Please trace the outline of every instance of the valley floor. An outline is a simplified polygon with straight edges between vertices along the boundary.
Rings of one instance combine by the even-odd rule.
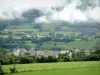
[[[32,70],[32,72],[22,72],[18,73],[6,74],[9,75],[100,75],[100,61],[87,61],[85,62],[67,62],[63,63],[65,62],[61,63],[43,63],[29,64],[17,64],[16,67],[18,71],[27,70]],[[5,71],[9,71],[9,68],[13,66],[11,65],[4,65],[3,67]]]

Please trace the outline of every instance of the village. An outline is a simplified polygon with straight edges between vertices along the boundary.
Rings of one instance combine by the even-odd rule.
[[[69,54],[70,58],[72,54],[71,51],[67,50],[53,50],[55,51],[51,50],[53,51],[49,50],[32,50],[34,49],[27,51],[26,49],[22,48],[16,48],[13,50],[13,54],[17,56],[20,55],[24,55],[24,53],[30,53],[32,55],[36,55],[49,56],[53,56],[57,57],[59,53],[60,55],[60,53],[63,54],[67,54],[65,53]],[[79,51],[78,48],[77,51]]]

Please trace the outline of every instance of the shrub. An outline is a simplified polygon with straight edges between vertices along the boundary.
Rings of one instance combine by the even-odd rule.
[[[16,71],[16,69],[15,64],[11,69],[10,67],[10,72],[13,73],[17,72]]]

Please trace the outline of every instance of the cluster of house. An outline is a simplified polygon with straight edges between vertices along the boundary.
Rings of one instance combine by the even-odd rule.
[[[26,49],[21,48],[17,48],[13,50],[13,54],[17,56],[21,54],[22,55],[27,52],[31,54],[32,55],[38,55],[49,56],[53,56],[57,57],[58,55],[58,54],[62,53],[63,54],[68,53],[70,57],[72,54],[69,50],[62,50],[64,51],[60,50],[62,51],[58,50],[53,50],[55,51],[47,50],[31,50],[27,51]]]

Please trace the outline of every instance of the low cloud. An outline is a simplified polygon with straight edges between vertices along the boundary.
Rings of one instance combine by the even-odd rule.
[[[81,4],[80,0],[75,0],[73,1],[67,5],[66,5],[62,11],[58,12],[54,12],[52,16],[53,19],[58,20],[60,20],[58,19],[70,22],[76,22],[74,21],[80,22],[84,22],[88,21],[93,22],[100,22],[100,17],[99,12],[100,14],[100,9],[99,4],[94,7],[90,7],[90,6],[86,9],[84,11],[76,7],[79,5],[80,2]],[[97,1],[96,3],[98,3]]]
[[[35,20],[35,22],[40,23],[44,22],[47,23],[50,21],[45,17],[47,16],[42,16],[38,18]]]
[[[14,19],[12,18],[18,17],[18,19],[20,14],[21,16],[21,13],[30,9],[35,8],[40,9],[41,8],[45,8],[46,7],[47,8],[53,6],[58,6],[63,3],[60,2],[60,0],[0,0],[0,19]],[[4,14],[5,13],[7,14]]]
[[[54,20],[62,20],[70,22],[89,22],[87,21],[92,22],[99,22],[100,24],[100,14],[99,16],[100,10],[100,0],[94,0],[96,1],[92,0],[2,0],[2,1],[0,0],[0,19],[7,19],[11,18],[10,19],[14,18],[18,17],[16,18],[20,18],[22,17],[21,14],[22,12],[32,8],[36,8],[41,9],[44,13],[44,15],[36,19],[36,22],[48,22]],[[63,6],[63,9],[59,11],[55,9],[55,10],[50,7],[54,7],[56,6]],[[77,7],[81,6],[80,7],[80,8]],[[85,8],[84,9],[84,10],[81,9]]]
[[[73,2],[65,6],[63,10],[57,13],[54,13],[53,15],[54,19],[59,19],[66,21],[72,22],[77,21],[87,21],[87,17],[85,16],[84,12],[83,12],[79,9],[77,9],[77,3],[78,2],[74,1]],[[57,18],[55,18],[55,17],[56,17]]]
[[[85,11],[85,14],[89,21],[98,22],[100,22],[100,7],[98,6],[92,9],[91,7],[89,10]]]

